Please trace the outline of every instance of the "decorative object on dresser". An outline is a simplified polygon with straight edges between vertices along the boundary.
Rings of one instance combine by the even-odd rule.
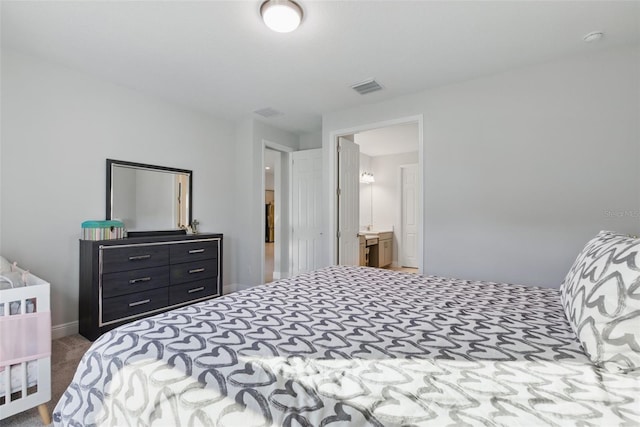
[[[122,238],[126,237],[126,234],[124,225],[121,221],[113,220],[89,220],[83,222],[81,226],[82,230],[82,240],[102,240]]]
[[[94,340],[103,333],[129,321],[171,309],[222,295],[222,234],[203,233],[196,235],[166,235],[95,241],[80,240],[80,270],[79,333],[89,339]]]
[[[51,398],[51,328],[50,305],[50,284],[28,272],[18,268],[16,264],[10,265],[4,258],[0,257],[0,420],[37,406],[43,424],[50,424],[51,420],[46,404]]]

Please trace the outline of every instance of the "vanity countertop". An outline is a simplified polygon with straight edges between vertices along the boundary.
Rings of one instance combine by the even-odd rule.
[[[373,230],[368,230],[370,231],[364,230],[359,232],[359,235],[369,236],[378,237],[379,234],[384,233],[391,233],[394,231],[390,229],[375,229]]]

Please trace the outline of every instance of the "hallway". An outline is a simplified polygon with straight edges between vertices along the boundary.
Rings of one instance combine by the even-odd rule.
[[[268,283],[273,281],[274,261],[274,242],[265,243],[265,268],[264,283]]]

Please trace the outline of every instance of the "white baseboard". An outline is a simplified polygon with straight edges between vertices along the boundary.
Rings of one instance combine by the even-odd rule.
[[[257,285],[243,284],[236,284],[236,291],[239,291],[249,289]]]
[[[236,283],[232,283],[225,286],[224,291],[224,295],[242,290],[251,288],[254,285],[249,285]]]
[[[74,321],[72,322],[52,326],[52,339],[56,339],[61,338],[72,335],[78,334],[79,330],[79,321]]]
[[[289,277],[289,272],[285,271],[286,272],[275,272],[274,270],[273,276],[273,280],[275,280],[284,279]]]

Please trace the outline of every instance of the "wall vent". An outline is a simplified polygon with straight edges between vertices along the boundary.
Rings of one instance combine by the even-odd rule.
[[[284,115],[284,113],[275,109],[270,107],[266,107],[258,110],[255,110],[254,113],[259,115],[265,118],[271,118]]]
[[[368,79],[370,80],[363,81],[355,84],[351,86],[355,91],[362,95],[363,95],[383,89],[381,85],[373,79]]]

